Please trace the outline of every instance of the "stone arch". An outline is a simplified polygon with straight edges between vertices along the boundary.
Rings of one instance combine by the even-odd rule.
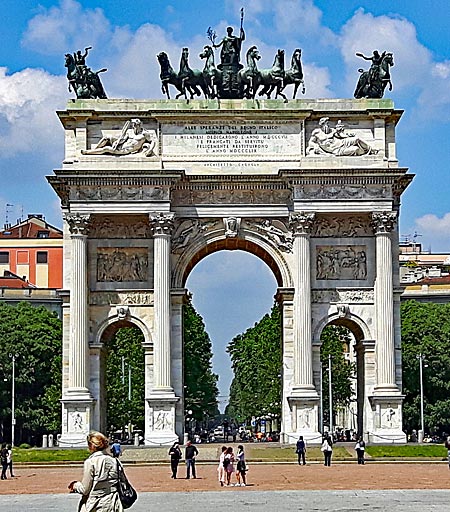
[[[123,319],[120,318],[116,313],[102,322],[98,327],[95,336],[95,345],[100,346],[104,344],[105,335],[109,340],[118,329],[125,327],[138,327],[144,335],[145,345],[149,345],[153,343],[152,335],[147,325],[137,317],[130,315]]]
[[[336,312],[323,318],[317,323],[313,333],[313,339],[315,344],[320,344],[320,339],[323,329],[328,325],[341,325],[347,327],[354,335],[357,342],[364,340],[372,339],[370,330],[366,322],[360,316],[347,312],[344,317],[338,312]]]
[[[208,237],[192,244],[185,250],[176,263],[172,276],[172,286],[175,288],[183,288],[188,277],[191,271],[197,263],[207,256],[221,250],[240,250],[251,253],[259,258],[266,263],[273,273],[277,282],[278,287],[293,287],[292,276],[287,262],[282,252],[277,249],[263,237],[259,234],[249,230],[241,228],[239,237],[234,237],[228,238],[221,234],[213,233]]]

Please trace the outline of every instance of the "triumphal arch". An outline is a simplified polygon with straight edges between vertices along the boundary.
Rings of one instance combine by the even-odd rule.
[[[395,134],[401,114],[389,99],[260,100],[218,98],[205,100],[144,100],[78,99],[69,101],[66,110],[57,112],[65,131],[65,156],[61,167],[48,179],[60,197],[64,216],[64,323],[62,407],[63,415],[62,446],[82,444],[89,429],[105,429],[104,346],[110,334],[123,325],[139,326],[145,338],[145,444],[168,444],[182,436],[184,427],[182,306],[187,294],[185,284],[190,271],[204,256],[223,249],[249,251],[266,262],[278,282],[276,298],[282,308],[282,431],[286,442],[297,440],[299,433],[311,440],[320,438],[320,335],[327,324],[345,325],[354,335],[357,366],[357,402],[358,430],[374,442],[404,442],[402,410],[398,258],[398,220],[401,195],[413,177],[397,161]]]

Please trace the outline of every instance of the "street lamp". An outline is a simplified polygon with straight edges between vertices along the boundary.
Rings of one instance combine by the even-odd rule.
[[[332,391],[332,373],[331,358],[331,354],[329,354],[328,370],[329,374],[329,413],[330,417],[329,424],[330,435],[333,436],[333,412]]]
[[[423,442],[424,432],[424,398],[423,375],[423,362],[425,359],[425,354],[420,353],[416,356],[419,361],[419,371],[420,393],[420,407],[421,427],[418,438],[419,443]],[[427,367],[427,365],[424,366]]]
[[[11,446],[14,447],[15,437],[15,426],[16,422],[15,413],[15,362],[18,357],[18,354],[11,354],[10,352],[9,356],[12,361],[12,388],[11,411]]]

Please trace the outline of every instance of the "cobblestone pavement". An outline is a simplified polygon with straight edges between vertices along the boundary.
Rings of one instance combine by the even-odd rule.
[[[401,490],[379,491],[265,491],[240,493],[240,488],[234,492],[201,492],[163,493],[157,492],[140,494],[138,500],[131,510],[135,512],[147,512],[152,509],[161,512],[209,512],[216,509],[227,510],[269,511],[278,510],[310,512],[327,510],[338,512],[378,512],[382,511],[397,512],[445,512],[450,510],[450,490]],[[9,512],[30,512],[41,511],[73,512],[77,511],[78,497],[74,495],[42,495],[8,495],[0,496],[0,509]]]

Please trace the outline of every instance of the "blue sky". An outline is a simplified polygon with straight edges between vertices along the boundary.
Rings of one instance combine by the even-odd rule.
[[[160,1],[138,0],[41,0],[2,0],[0,60],[0,225],[4,222],[7,202],[15,206],[8,208],[9,220],[15,221],[23,213],[44,213],[50,223],[61,225],[58,200],[44,178],[61,164],[64,134],[55,113],[70,98],[65,77],[64,54],[93,45],[87,64],[95,69],[108,67],[103,82],[109,97],[161,98],[157,52],[165,50],[177,66],[182,46],[191,48],[191,66],[200,68],[202,64],[194,58],[207,42],[206,31],[210,25],[221,36],[227,25],[238,26],[240,6],[245,6],[246,44],[257,44],[262,56],[261,67],[270,67],[277,47],[285,48],[288,57],[297,46],[302,48],[307,98],[327,97],[346,98],[352,97],[358,75],[357,69],[365,64],[354,55],[357,50],[369,55],[374,49],[394,52],[395,65],[392,70],[393,91],[387,94],[405,113],[396,130],[399,162],[417,176],[403,197],[400,230],[402,235],[420,234],[419,241],[434,251],[450,252],[449,156],[450,110],[450,10],[446,0],[419,1],[285,0]],[[194,303],[204,317],[213,342],[221,347],[216,353],[215,365],[219,370],[227,365],[222,349],[232,337],[254,323],[270,308],[275,287],[273,278],[262,262],[234,253],[221,253],[200,263],[190,277],[189,284],[194,293]],[[211,275],[234,277],[217,289],[211,284]],[[249,299],[243,302],[243,291],[249,292]]]

